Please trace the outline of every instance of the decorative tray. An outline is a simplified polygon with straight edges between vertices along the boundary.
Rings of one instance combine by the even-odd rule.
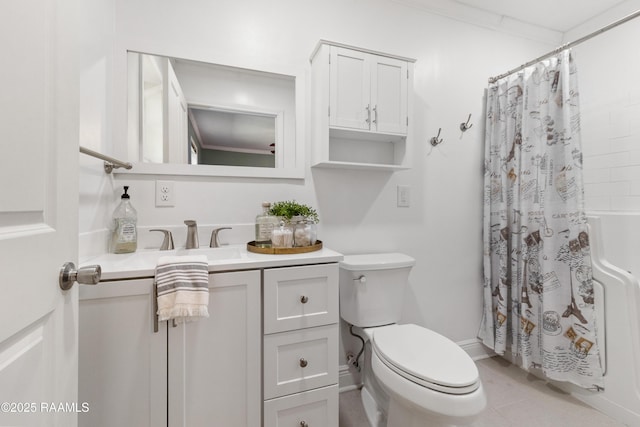
[[[277,247],[264,248],[255,246],[255,241],[247,242],[247,250],[250,252],[264,254],[284,255],[285,254],[295,254],[306,253],[320,250],[323,246],[321,240],[317,240],[315,244],[310,246],[296,247],[285,247],[281,248]]]

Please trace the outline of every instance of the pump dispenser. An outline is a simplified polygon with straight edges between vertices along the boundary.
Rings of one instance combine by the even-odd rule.
[[[121,197],[121,202],[115,210],[113,214],[113,225],[111,247],[112,252],[118,254],[135,252],[137,248],[137,213],[131,204],[130,197],[127,193],[129,187],[124,185],[124,192]]]

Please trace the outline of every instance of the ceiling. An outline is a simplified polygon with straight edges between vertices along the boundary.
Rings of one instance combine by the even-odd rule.
[[[194,129],[203,148],[208,149],[270,155],[275,148],[276,116],[235,111],[216,110],[211,108],[205,108],[189,107],[189,115]]]
[[[491,13],[516,19],[516,20],[563,33],[568,31],[596,16],[626,1],[624,0],[508,0],[450,0],[451,2],[462,4]],[[420,0],[428,4],[429,0]]]

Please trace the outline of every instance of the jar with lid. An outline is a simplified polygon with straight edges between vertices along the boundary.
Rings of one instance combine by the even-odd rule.
[[[292,222],[294,226],[294,246],[298,247],[311,246],[311,228],[307,220],[303,217],[299,216],[297,217],[292,217]]]
[[[307,219],[307,225],[309,228],[310,245],[315,245],[317,240],[317,228],[316,224],[313,220]]]
[[[289,248],[293,247],[293,230],[291,224],[287,224],[283,221],[280,221],[279,226],[275,227],[272,231],[271,241],[273,247],[278,248]]]

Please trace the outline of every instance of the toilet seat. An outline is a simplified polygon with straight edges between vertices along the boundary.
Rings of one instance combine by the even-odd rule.
[[[390,325],[373,331],[372,347],[377,356],[386,366],[397,374],[410,381],[435,391],[449,394],[462,395],[471,393],[478,389],[480,385],[477,367],[471,358],[457,345],[447,338],[431,330],[412,324],[404,325]]]

